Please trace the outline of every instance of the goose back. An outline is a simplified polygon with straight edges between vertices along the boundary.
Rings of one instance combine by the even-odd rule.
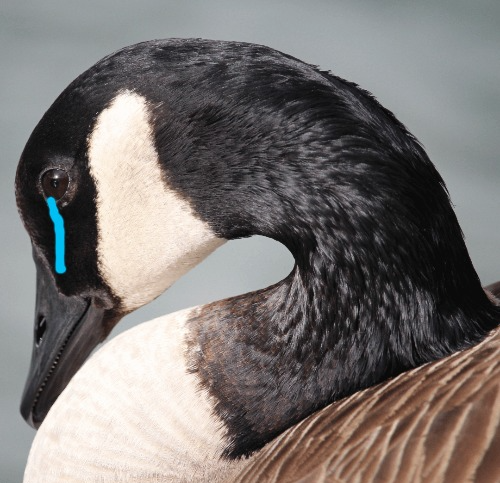
[[[329,406],[299,423],[266,446],[234,481],[240,483],[275,482],[386,483],[453,483],[462,482],[491,483],[500,481],[500,355],[500,330],[496,329],[485,341],[472,348],[402,374],[389,381],[363,391]]]

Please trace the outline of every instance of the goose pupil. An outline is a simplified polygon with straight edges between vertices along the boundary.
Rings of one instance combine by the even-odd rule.
[[[65,170],[59,169],[52,169],[45,172],[42,176],[41,182],[44,193],[47,198],[52,197],[57,200],[63,197],[67,190],[69,182],[69,178],[68,174]]]

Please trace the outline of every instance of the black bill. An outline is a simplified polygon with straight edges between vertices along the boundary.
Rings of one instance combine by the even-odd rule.
[[[91,352],[108,334],[111,327],[104,323],[106,311],[95,306],[91,297],[87,298],[76,296],[68,297],[60,293],[48,268],[35,256],[35,261],[37,268],[37,286],[34,339],[31,363],[21,403],[21,413],[25,420],[35,428],[39,427],[53,404]]]

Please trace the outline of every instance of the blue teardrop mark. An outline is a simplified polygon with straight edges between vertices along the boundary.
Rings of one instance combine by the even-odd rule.
[[[65,236],[64,221],[62,215],[60,214],[56,204],[56,200],[52,197],[48,197],[46,200],[49,208],[49,215],[54,225],[55,235],[55,269],[56,273],[61,274],[66,272],[65,259]]]

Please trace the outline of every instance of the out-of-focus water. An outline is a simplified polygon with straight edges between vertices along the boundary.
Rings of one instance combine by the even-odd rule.
[[[9,483],[19,482],[34,433],[19,416],[18,407],[31,352],[35,280],[29,242],[18,219],[14,200],[13,181],[17,161],[30,132],[54,99],[71,80],[103,56],[123,46],[147,39],[173,37],[198,37],[246,41],[269,45],[355,82],[374,93],[421,140],[446,181],[476,267],[484,284],[500,279],[500,219],[500,155],[500,1],[446,0],[411,2],[357,0],[341,2],[323,0],[293,1],[254,0],[246,2],[232,0],[179,2],[170,0],[114,1],[47,0],[43,2],[4,0],[0,9],[0,100],[1,171],[0,182],[1,247],[0,334],[0,482]],[[121,323],[123,328],[160,314],[268,285],[286,275],[292,266],[292,258],[280,245],[261,238],[227,244],[159,299]]]

